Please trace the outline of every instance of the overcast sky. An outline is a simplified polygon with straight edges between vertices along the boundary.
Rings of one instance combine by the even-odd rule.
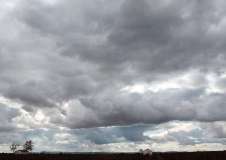
[[[28,138],[34,141],[34,151],[137,151],[141,149],[150,148],[155,151],[226,150],[226,51],[226,2],[221,0],[85,0],[0,0],[0,152],[8,152],[11,142],[22,143]]]

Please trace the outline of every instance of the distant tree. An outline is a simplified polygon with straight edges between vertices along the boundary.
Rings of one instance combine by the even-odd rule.
[[[10,150],[14,153],[19,145],[18,144],[12,143],[10,147]]]
[[[30,140],[28,140],[28,142],[27,140],[23,146],[23,150],[28,152],[33,150],[33,142]]]

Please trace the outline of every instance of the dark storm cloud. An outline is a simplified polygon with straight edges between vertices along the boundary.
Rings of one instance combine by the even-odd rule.
[[[216,5],[219,2],[205,1],[163,1],[144,1],[146,0],[138,1],[129,0],[124,3],[118,22],[109,37],[110,41],[111,42],[122,50],[123,54],[127,54],[130,61],[135,64],[135,68],[142,72],[143,70],[147,74],[158,72],[174,71],[185,69],[192,67],[205,68],[211,69],[210,63],[218,56],[224,56],[223,52],[224,48],[224,37],[219,38],[213,33],[211,33],[211,26],[216,26],[222,19],[212,13],[218,9]]]
[[[224,99],[225,95],[218,94],[216,95],[205,96],[202,98],[199,96],[203,94],[203,90],[182,90],[177,89],[173,90],[164,91],[164,93],[148,93],[143,95],[135,94],[137,93],[132,94],[114,93],[112,94],[98,95],[91,98],[85,98],[81,100],[82,106],[79,106],[75,104],[71,104],[71,108],[75,108],[74,110],[70,110],[66,111],[67,118],[62,122],[65,123],[72,128],[83,127],[89,127],[93,125],[100,126],[116,125],[121,124],[121,125],[137,123],[160,123],[172,120],[183,120],[188,121],[192,120],[205,121],[214,121],[225,120],[225,108]],[[76,113],[84,115],[82,117],[76,116]],[[90,117],[90,121],[83,117]],[[78,107],[76,110],[76,106]],[[82,108],[86,108],[85,110]]]
[[[63,55],[74,56],[79,56],[86,61],[93,63],[97,63],[103,71],[108,70],[104,74],[111,71],[112,75],[116,71],[125,71],[129,65],[134,69],[150,76],[155,72],[176,71],[195,67],[212,69],[214,67],[222,67],[220,63],[219,66],[212,66],[218,60],[217,57],[225,57],[223,53],[225,44],[223,35],[218,35],[223,31],[220,25],[222,20],[221,15],[223,11],[221,9],[222,5],[219,1],[215,2],[209,1],[204,2],[200,1],[147,1],[143,0],[139,1],[129,0],[121,3],[110,3],[103,1],[91,2],[89,6],[80,1],[61,3],[53,7],[48,7],[41,3],[35,4],[25,4],[26,8],[21,9],[19,16],[22,21],[40,34],[53,36],[58,43],[59,47],[63,48],[61,52]],[[73,7],[80,9],[72,10]],[[219,13],[217,15],[213,14],[215,12]],[[120,6],[115,4],[122,4]]]
[[[21,0],[13,9],[9,11],[0,19],[3,24],[0,28],[2,36],[0,38],[0,94],[9,99],[21,103],[28,112],[35,112],[34,108],[41,109],[44,113],[49,108],[58,109],[55,114],[45,114],[50,118],[50,122],[55,124],[73,128],[143,123],[160,123],[173,120],[192,120],[209,121],[226,120],[226,111],[224,99],[225,95],[223,72],[225,68],[225,36],[224,32],[225,24],[225,2],[219,0],[215,1],[176,1],[123,0],[111,2],[99,0],[86,2],[82,1],[57,1],[52,4],[42,1],[29,1]],[[175,89],[167,89],[156,92],[149,91],[140,94],[121,91],[127,86],[139,83],[146,83],[166,81],[175,77],[179,77],[185,73],[192,73],[193,70],[198,70],[198,74],[189,78],[192,82],[193,88],[180,87]],[[221,90],[217,93],[207,93],[210,86],[208,77],[210,73],[215,73],[216,84]],[[69,102],[69,109],[64,107]],[[33,106],[29,111],[28,106]],[[183,84],[178,81],[179,86]]]

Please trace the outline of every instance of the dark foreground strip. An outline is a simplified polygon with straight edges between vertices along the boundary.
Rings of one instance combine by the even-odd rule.
[[[139,153],[110,153],[106,154],[102,153],[76,153],[72,154],[67,153],[47,154],[49,153],[42,154],[44,153],[37,154],[39,153],[31,154],[33,153],[27,154],[10,154],[4,153],[0,154],[0,160],[226,160],[226,151],[217,151],[213,152],[174,152],[160,153],[154,152],[152,156],[148,156],[148,155],[145,156]]]

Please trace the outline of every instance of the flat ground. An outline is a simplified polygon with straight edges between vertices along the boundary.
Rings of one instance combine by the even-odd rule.
[[[226,160],[226,151],[214,151],[212,152],[168,152],[164,153],[154,152],[152,156],[145,156],[139,153],[61,153],[53,154],[43,153],[37,154],[39,153],[19,154],[10,154],[4,153],[0,154],[0,160]]]

